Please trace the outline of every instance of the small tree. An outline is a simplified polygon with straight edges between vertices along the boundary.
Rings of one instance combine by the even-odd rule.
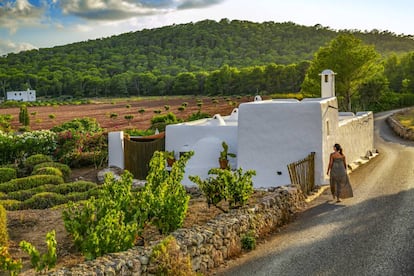
[[[26,105],[22,105],[20,108],[19,117],[19,121],[22,125],[27,126],[30,124],[30,119],[28,111]]]
[[[142,206],[144,209],[149,211],[149,218],[152,224],[156,226],[161,233],[168,233],[175,230],[181,226],[184,220],[188,207],[190,197],[188,196],[184,187],[181,183],[185,170],[185,166],[189,159],[193,156],[194,152],[189,152],[181,156],[172,166],[170,173],[165,169],[166,159],[166,155],[164,152],[156,151],[153,156],[150,162],[150,169],[146,180],[147,180],[142,196],[145,202]]]

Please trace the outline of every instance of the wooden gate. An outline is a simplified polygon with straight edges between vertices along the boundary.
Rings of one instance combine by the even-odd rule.
[[[292,184],[296,185],[301,188],[302,192],[307,195],[311,193],[314,188],[315,181],[314,180],[314,162],[315,152],[313,152],[306,157],[306,158],[290,164],[288,165],[288,169],[291,181]]]
[[[143,137],[130,137],[124,138],[124,159],[125,169],[132,173],[135,179],[143,180],[147,177],[149,170],[149,164],[154,152],[157,151],[165,151],[165,132],[156,135]]]

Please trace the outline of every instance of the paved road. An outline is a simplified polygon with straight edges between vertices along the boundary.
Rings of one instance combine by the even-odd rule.
[[[259,245],[257,249],[229,263],[228,267],[218,271],[217,275],[227,276],[236,275],[350,275],[354,276],[365,275],[414,275],[414,143],[405,141],[395,136],[385,123],[388,112],[375,115],[375,147],[379,150],[379,155],[350,174],[350,178],[354,191],[354,197],[338,204],[332,202],[328,190],[315,200],[308,209],[300,214],[297,219],[274,237]]]

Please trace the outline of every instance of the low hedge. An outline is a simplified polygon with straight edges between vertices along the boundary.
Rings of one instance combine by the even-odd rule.
[[[42,154],[36,154],[29,156],[24,162],[24,166],[27,167],[28,170],[31,171],[35,165],[42,163],[49,162],[53,162],[52,158],[49,156]]]
[[[25,190],[41,186],[41,185],[50,184],[55,184],[55,185],[64,183],[64,181],[62,177],[53,175],[34,175],[30,176],[21,178],[17,178],[4,183],[0,183],[0,192],[3,192],[8,193],[21,190]]]
[[[69,179],[71,174],[71,170],[69,166],[68,165],[57,162],[43,162],[45,163],[41,163],[34,166],[33,171],[38,170],[39,168],[48,167],[52,167],[57,168],[63,173],[63,177],[66,181],[67,180]]]
[[[31,189],[21,190],[8,193],[2,198],[18,200],[20,201],[24,201],[30,198],[34,195],[43,192],[53,192],[53,188],[57,186],[57,185],[50,184],[46,184]]]
[[[9,181],[13,179],[17,178],[17,171],[15,168],[3,167],[1,168],[0,169],[0,183],[8,182]]]
[[[19,210],[21,202],[17,200],[7,199],[5,200],[0,200],[0,204],[4,206],[5,209],[10,211],[15,210]]]
[[[56,194],[58,193],[48,192],[43,192],[32,196],[30,199],[26,200],[20,204],[19,208],[20,210],[25,209],[45,209],[50,208],[57,205],[63,204],[67,202],[67,200],[64,195]]]
[[[69,182],[69,183],[60,184],[52,188],[52,191],[56,193],[63,194],[68,194],[74,192],[86,192],[98,186],[96,183],[88,181],[84,181],[80,180],[82,181]]]
[[[33,170],[32,175],[56,175],[62,177],[63,177],[63,173],[62,172],[59,168],[53,167],[39,167],[35,169],[37,170]]]

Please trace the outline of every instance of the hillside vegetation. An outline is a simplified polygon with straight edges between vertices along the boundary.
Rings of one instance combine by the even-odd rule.
[[[252,94],[262,90],[272,93],[279,92],[299,92],[306,70],[316,51],[340,34],[351,33],[365,43],[374,45],[376,50],[385,57],[392,53],[403,54],[414,50],[414,41],[411,36],[398,35],[385,31],[374,30],[370,31],[347,30],[337,31],[318,25],[310,27],[298,25],[292,22],[280,23],[271,22],[257,23],[245,21],[223,19],[218,22],[210,20],[127,33],[112,37],[23,52],[0,57],[0,90],[5,97],[5,91],[36,89],[38,96],[54,97],[68,95],[81,97],[106,96],[209,94],[237,94]],[[274,83],[260,86],[247,83],[240,87],[223,87],[222,83],[226,83],[234,70],[241,72],[238,77],[255,79],[255,70],[267,70]],[[219,78],[205,79],[217,70],[221,70]]]

